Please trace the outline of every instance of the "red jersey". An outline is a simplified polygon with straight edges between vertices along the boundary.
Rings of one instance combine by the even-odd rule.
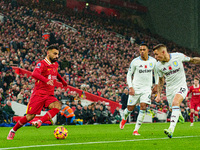
[[[190,86],[187,96],[188,98],[189,93],[192,93],[192,96],[190,101],[195,102],[196,103],[197,101],[197,103],[200,102],[200,86],[196,88],[193,87],[195,86]]]
[[[58,63],[56,62],[52,64],[46,57],[44,60],[40,61],[37,63],[35,68],[32,74],[32,76],[36,79],[35,86],[34,91],[33,89],[33,94],[42,96],[43,95],[54,95],[54,90],[55,86],[53,86],[47,84],[47,83],[49,80],[53,80],[55,85],[56,79],[57,81],[58,71]]]

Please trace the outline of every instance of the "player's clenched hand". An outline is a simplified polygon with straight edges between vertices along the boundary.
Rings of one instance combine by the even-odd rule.
[[[160,102],[161,100],[160,95],[157,95],[156,99],[155,100],[156,102]]]
[[[129,95],[135,95],[135,91],[132,86],[130,89],[129,87]]]
[[[49,85],[53,86],[54,85],[54,81],[52,80],[50,80],[46,83]]]

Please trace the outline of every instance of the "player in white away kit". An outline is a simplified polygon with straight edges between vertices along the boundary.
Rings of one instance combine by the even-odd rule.
[[[153,48],[154,53],[155,57],[158,61],[156,67],[159,77],[158,89],[157,96],[155,100],[158,102],[161,100],[160,96],[164,83],[164,77],[165,75],[166,87],[166,94],[169,105],[172,109],[172,112],[170,121],[170,125],[168,129],[164,129],[164,133],[170,138],[172,138],[175,127],[179,118],[184,120],[181,114],[180,109],[180,105],[184,98],[186,97],[188,89],[187,86],[184,68],[183,66],[183,62],[200,63],[200,58],[198,57],[190,58],[181,53],[168,53],[167,50],[166,46],[163,44],[159,44]]]
[[[134,132],[133,130],[133,135],[140,135],[138,131],[144,119],[145,114],[147,105],[151,104],[151,89],[153,81],[153,70],[156,83],[157,85],[158,83],[158,76],[156,70],[155,72],[155,68],[157,61],[152,57],[148,56],[148,52],[149,50],[146,44],[142,44],[140,47],[139,52],[140,52],[140,56],[132,60],[127,75],[127,81],[129,88],[129,96],[127,104],[127,108],[124,111],[122,116],[122,120],[120,123],[120,129],[123,129],[125,125],[128,116],[133,110],[136,104],[136,103],[140,102],[140,110],[135,127]],[[153,89],[154,93],[155,92],[157,88],[156,85]],[[132,75],[134,76],[132,81]]]

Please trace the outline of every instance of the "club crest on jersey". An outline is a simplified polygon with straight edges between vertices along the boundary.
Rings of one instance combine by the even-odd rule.
[[[153,67],[153,63],[151,63],[149,65],[151,69]]]
[[[40,68],[41,64],[42,63],[38,63],[36,67],[36,68]]]
[[[176,68],[178,66],[178,62],[176,61],[174,61],[173,64]]]

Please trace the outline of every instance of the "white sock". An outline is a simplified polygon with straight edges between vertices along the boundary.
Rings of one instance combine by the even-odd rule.
[[[172,112],[170,122],[170,127],[169,127],[172,131],[173,133],[176,126],[177,122],[179,118],[180,112],[180,107],[178,106],[173,106],[172,108]]]
[[[123,113],[122,118],[122,119],[127,120],[127,119],[129,115],[132,111],[130,111],[126,108]]]
[[[15,132],[13,133],[17,132],[13,130],[14,129],[12,127],[11,132]]]
[[[140,110],[139,115],[138,115],[135,127],[134,131],[138,131],[140,127],[143,122],[145,116],[145,112],[147,111],[143,110]]]

